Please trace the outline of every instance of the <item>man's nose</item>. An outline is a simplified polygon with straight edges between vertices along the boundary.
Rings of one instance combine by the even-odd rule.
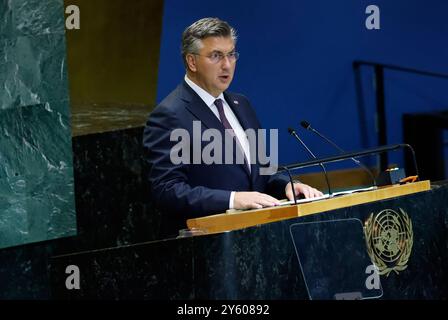
[[[223,67],[228,68],[230,67],[232,63],[231,59],[228,55],[224,55],[224,56],[221,61]]]

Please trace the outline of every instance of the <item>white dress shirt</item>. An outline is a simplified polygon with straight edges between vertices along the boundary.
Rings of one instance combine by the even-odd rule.
[[[240,144],[243,149],[244,153],[249,164],[250,164],[250,148],[248,139],[246,134],[243,128],[235,115],[225,99],[223,93],[222,93],[216,98],[199,86],[192,81],[185,74],[184,78],[186,82],[199,96],[215,115],[220,121],[218,109],[214,103],[216,99],[222,99],[224,108],[224,113],[227,119],[232,127],[237,138]],[[229,201],[229,209],[234,209],[234,200],[235,190],[231,194]]]

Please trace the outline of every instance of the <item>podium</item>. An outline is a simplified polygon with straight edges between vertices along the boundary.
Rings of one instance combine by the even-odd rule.
[[[200,236],[168,239],[53,257],[51,264],[52,295],[64,299],[437,299],[446,298],[448,278],[447,225],[448,184],[433,184],[423,181],[411,184],[400,185],[303,204],[204,217],[186,221],[189,227],[200,228],[206,232]],[[65,270],[67,265],[76,265],[81,271],[80,290],[67,290],[65,286],[66,275]]]
[[[299,217],[361,204],[368,203],[419,192],[430,190],[430,182],[427,180],[410,184],[389,186],[367,192],[355,193],[319,201],[295,205],[273,207],[255,210],[245,211],[229,214],[221,214],[187,220],[187,226],[191,229],[195,228],[202,230],[207,234],[235,230],[247,227],[293,218]]]

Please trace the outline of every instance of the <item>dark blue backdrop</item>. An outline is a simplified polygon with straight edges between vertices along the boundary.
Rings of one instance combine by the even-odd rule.
[[[227,21],[237,29],[239,36],[237,48],[241,55],[231,90],[245,94],[252,102],[265,128],[279,128],[279,147],[281,164],[308,159],[306,155],[287,133],[287,126],[298,126],[298,121],[305,119],[331,137],[347,150],[354,150],[377,145],[375,122],[375,105],[372,70],[363,67],[363,82],[365,102],[365,119],[361,123],[357,106],[352,61],[358,59],[390,64],[448,74],[448,1],[440,0],[399,0],[368,1],[348,0],[240,1],[185,1],[165,0],[157,101],[161,101],[182,79],[184,70],[179,51],[181,34],[185,27],[201,17],[216,16]],[[444,80],[386,71],[385,76],[386,103],[388,126],[388,143],[398,143],[402,141],[401,115],[406,112],[433,110],[448,108],[448,80]],[[369,30],[365,29],[366,7],[371,4],[379,6],[381,14],[381,30]],[[308,133],[299,130],[304,139],[316,153],[323,156],[333,154],[333,150]],[[401,162],[401,153],[391,156],[392,161]],[[362,129],[367,131],[367,140],[361,138]]]

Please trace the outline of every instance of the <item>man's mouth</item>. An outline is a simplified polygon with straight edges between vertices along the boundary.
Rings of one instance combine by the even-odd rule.
[[[226,81],[231,77],[228,75],[221,75],[218,77],[222,80]]]

